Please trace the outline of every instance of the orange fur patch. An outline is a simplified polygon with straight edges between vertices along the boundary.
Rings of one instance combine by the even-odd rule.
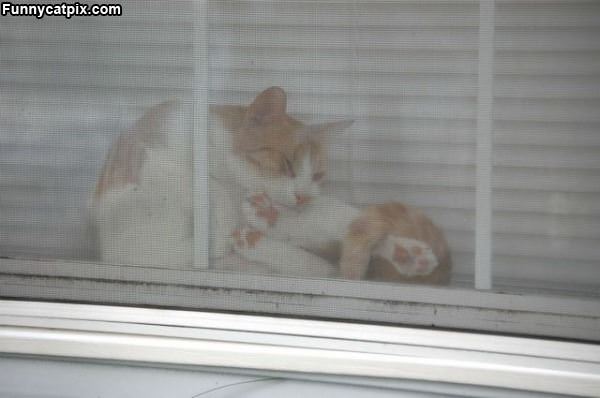
[[[359,235],[366,234],[368,227],[368,220],[361,218],[351,223],[349,230],[350,235]]]
[[[290,164],[297,168],[306,154],[310,153],[313,164],[313,170],[317,173],[324,173],[326,166],[326,155],[320,137],[310,139],[300,138],[298,133],[305,125],[286,113],[286,96],[284,91],[277,87],[271,87],[258,95],[250,106],[243,108],[246,112],[239,122],[230,122],[225,124],[239,126],[233,129],[233,149],[236,154],[248,160],[250,167],[254,167],[258,173],[264,176],[289,176],[294,172],[288,168]],[[239,108],[235,111],[221,112],[220,116],[224,118],[231,117],[239,120]]]
[[[146,158],[146,149],[166,145],[166,137],[161,129],[167,114],[177,105],[176,101],[169,101],[155,106],[148,110],[136,123],[132,129],[120,135],[111,147],[96,186],[95,195],[98,198],[108,191],[130,184],[139,183],[140,173]]]
[[[264,236],[263,232],[256,230],[251,230],[253,231],[248,232],[246,236],[246,241],[247,241],[250,248],[254,248],[258,242]]]

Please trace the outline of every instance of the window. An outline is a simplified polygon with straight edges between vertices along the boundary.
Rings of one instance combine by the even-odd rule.
[[[292,1],[176,1],[126,2],[119,17],[2,17],[0,125],[0,296],[9,298],[159,306],[315,317],[592,340],[599,337],[600,235],[600,121],[597,110],[600,102],[600,5],[593,1],[474,1]],[[338,211],[352,205],[356,221],[367,206],[396,201],[417,207],[443,231],[454,264],[448,284],[400,283],[393,268],[352,280],[338,276],[338,259],[329,262],[287,241],[327,235],[347,213]],[[297,221],[296,236],[269,247],[270,264],[251,260],[224,244],[218,233],[223,230],[249,247],[268,236],[251,232],[228,207],[263,212],[260,221],[270,224],[272,207],[253,202],[254,193],[238,186],[233,195],[219,196],[218,189],[229,190],[222,173],[258,171],[265,181],[287,179],[281,194],[314,201],[276,208],[278,226],[289,206],[298,221],[319,199],[330,213],[311,229]],[[287,142],[266,145],[256,139],[239,142],[245,163],[223,164],[231,153],[210,134],[215,131],[238,132],[243,122],[248,138],[267,122],[283,121],[281,91],[258,94],[275,85],[286,91],[286,113],[307,125],[300,130],[307,144],[291,150]],[[322,192],[288,191],[290,179],[299,181],[306,173]],[[152,107],[174,98],[180,99],[184,113]],[[324,147],[313,148],[315,137],[327,133]],[[167,138],[147,131],[181,131]],[[324,275],[322,263],[330,264],[332,275]],[[216,108],[220,105],[242,105],[248,108]],[[171,145],[183,152],[160,152]],[[96,229],[89,231],[89,211]]]

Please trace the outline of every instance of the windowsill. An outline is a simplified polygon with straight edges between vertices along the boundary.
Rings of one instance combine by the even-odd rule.
[[[467,288],[423,286],[361,281],[310,279],[233,273],[222,271],[195,269],[184,270],[81,262],[20,260],[0,259],[0,282],[3,286],[1,297],[74,302],[164,307],[241,312],[330,319],[376,322],[398,325],[409,325],[461,330],[478,330],[488,332],[565,338],[569,339],[598,341],[600,334],[600,306],[597,299],[592,298],[555,296],[523,292],[479,291]]]

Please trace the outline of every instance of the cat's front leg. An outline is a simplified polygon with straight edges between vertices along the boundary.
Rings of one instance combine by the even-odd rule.
[[[246,222],[254,228],[265,233],[267,235],[279,240],[289,240],[289,224],[296,224],[297,212],[284,206],[278,205],[265,193],[250,194],[242,204],[242,209]]]
[[[235,230],[232,235],[234,240],[234,250],[240,255],[249,261],[261,263],[270,266],[274,272],[284,275],[291,276],[316,277],[332,277],[337,275],[337,268],[325,260],[303,249],[294,246],[287,242],[268,237],[264,232],[251,227],[246,227]]]

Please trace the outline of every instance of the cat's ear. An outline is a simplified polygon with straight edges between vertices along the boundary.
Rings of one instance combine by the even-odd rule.
[[[259,94],[248,108],[245,118],[245,123],[260,124],[271,117],[285,114],[287,101],[287,97],[285,91],[280,87],[273,86],[265,90]]]
[[[220,120],[223,124],[226,130],[233,131],[239,129],[243,123],[244,117],[247,111],[247,108],[243,106],[233,105],[209,105],[209,112]]]
[[[320,140],[332,133],[340,132],[351,126],[355,120],[347,120],[339,121],[315,124],[311,124],[305,125],[296,131],[296,137],[298,141],[311,140]]]

